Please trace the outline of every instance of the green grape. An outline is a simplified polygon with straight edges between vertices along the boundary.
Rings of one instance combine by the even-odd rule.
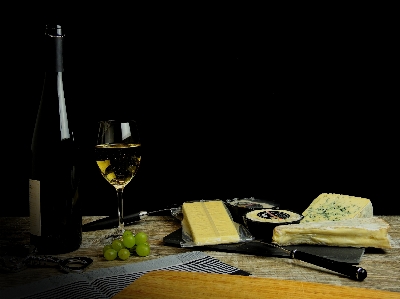
[[[121,249],[125,248],[125,247],[122,241],[118,239],[116,239],[112,241],[112,245],[113,249],[117,251],[118,253]]]
[[[105,259],[111,261],[115,259],[117,256],[117,251],[114,249],[107,249],[104,254]]]
[[[114,239],[111,244],[105,245],[103,248],[103,255],[106,259],[110,261],[116,259],[118,256],[121,260],[125,260],[129,258],[131,254],[135,253],[139,256],[144,257],[150,255],[150,246],[148,242],[148,238],[147,234],[143,232],[139,232],[135,235],[129,230],[125,230],[121,239]]]
[[[127,248],[132,248],[135,244],[135,236],[131,235],[127,235],[123,237],[123,245]]]
[[[150,246],[142,244],[140,244],[136,246],[136,253],[140,256],[148,256],[150,252]]]
[[[135,240],[137,245],[142,244],[147,242],[148,238],[147,234],[143,232],[138,232],[135,236]]]
[[[103,256],[105,252],[109,249],[113,249],[112,245],[110,244],[106,245],[103,247]]]
[[[123,238],[124,237],[128,235],[133,235],[132,231],[128,230],[125,230],[123,234]]]
[[[121,260],[125,260],[129,258],[130,254],[130,251],[128,249],[124,248],[122,249],[118,252],[118,256]]]

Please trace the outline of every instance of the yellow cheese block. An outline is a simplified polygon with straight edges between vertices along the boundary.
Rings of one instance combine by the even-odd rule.
[[[329,221],[313,222],[276,226],[273,231],[272,241],[282,246],[303,244],[322,245],[332,246],[353,247],[391,248],[390,239],[388,234],[389,224],[382,219],[375,217],[369,218],[358,218],[335,221]]]
[[[324,193],[319,195],[302,214],[304,217],[301,222],[328,221],[335,221],[356,218],[364,218],[373,217],[373,209],[371,201],[369,199],[358,197],[338,194]]]
[[[192,239],[195,245],[206,245],[230,243],[235,243],[241,241],[235,224],[232,220],[223,202],[219,200],[213,200],[211,201],[189,202],[184,202],[182,206],[183,218],[182,225],[183,229]]]

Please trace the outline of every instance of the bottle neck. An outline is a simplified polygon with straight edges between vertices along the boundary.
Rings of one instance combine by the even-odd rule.
[[[61,25],[46,25],[45,38],[45,61],[46,59],[45,68],[45,72],[64,72],[63,61],[63,49],[64,35],[62,31]]]
[[[64,36],[60,25],[46,25],[45,40],[45,67],[46,77],[49,82],[53,83],[55,82],[50,80],[57,80],[55,86],[56,86],[59,104],[60,128],[61,136],[61,140],[69,139],[70,137],[64,92],[63,81],[63,74],[64,70],[63,63],[63,46]]]
[[[65,36],[63,34],[62,26],[60,25],[46,25],[46,35],[49,35],[53,37],[61,37]]]

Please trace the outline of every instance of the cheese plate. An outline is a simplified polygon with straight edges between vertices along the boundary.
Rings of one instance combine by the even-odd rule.
[[[327,258],[336,261],[352,264],[359,264],[360,261],[365,251],[365,248],[329,246],[317,245],[293,245],[289,246],[281,246],[289,251],[296,249],[300,251]],[[190,247],[195,250],[210,250],[230,252],[262,256],[281,257],[288,258],[290,257],[288,253],[281,249],[277,248],[261,243],[256,240],[237,243],[200,246]],[[182,237],[182,228],[181,228],[162,238],[165,245],[172,246],[181,247]]]

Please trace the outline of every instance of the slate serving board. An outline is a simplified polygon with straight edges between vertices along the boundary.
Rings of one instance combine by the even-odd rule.
[[[359,264],[362,256],[366,248],[345,247],[314,245],[297,245],[295,246],[284,246],[282,247],[288,250],[294,250],[294,249],[323,257],[337,261],[344,262],[351,264]],[[231,244],[225,244],[201,246],[189,247],[198,250],[212,250],[230,252],[248,254],[262,256],[268,256],[290,258],[289,254],[283,250],[258,242],[255,240],[247,242]],[[182,228],[181,228],[162,238],[165,245],[174,246],[180,246],[180,242],[182,242]]]

